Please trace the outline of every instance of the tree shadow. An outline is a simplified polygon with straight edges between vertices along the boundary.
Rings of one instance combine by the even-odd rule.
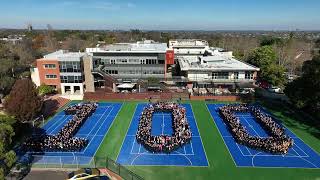
[[[59,106],[59,102],[55,99],[48,99],[44,101],[43,105],[42,110],[41,112],[44,117],[48,117],[52,115],[58,110]]]
[[[318,139],[320,139],[320,127],[319,120],[317,120],[305,112],[301,110],[299,110],[292,106],[291,104],[279,101],[276,102],[272,101],[271,102],[267,101],[264,101],[260,103],[265,107],[272,111],[274,116],[278,119],[280,119],[284,125],[290,128],[292,128],[302,130],[307,132],[313,136]]]

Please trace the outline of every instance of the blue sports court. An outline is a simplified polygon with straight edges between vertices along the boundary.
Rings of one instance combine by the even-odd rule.
[[[169,154],[163,153],[152,153],[147,151],[142,145],[137,143],[135,136],[138,127],[140,116],[144,108],[148,104],[138,104],[134,115],[132,119],[131,124],[128,130],[124,141],[117,159],[117,162],[123,165],[134,165],[165,166],[209,166],[207,159],[200,135],[197,126],[196,121],[193,114],[192,109],[190,104],[183,104],[182,106],[186,108],[186,113],[187,119],[191,128],[192,134],[192,139],[190,143],[185,145],[184,146]],[[161,112],[159,113],[154,113],[152,119],[152,135],[168,134],[172,134],[172,118],[170,113],[165,113]]]
[[[98,107],[94,113],[85,122],[79,130],[75,136],[85,138],[89,140],[89,142],[85,149],[80,152],[45,152],[38,155],[36,152],[28,152],[32,153],[35,160],[35,164],[89,164],[103,140],[104,137],[107,133],[119,111],[122,105],[121,103],[99,103]],[[57,134],[60,130],[72,117],[72,115],[65,115],[64,111],[58,113],[42,127],[48,135],[53,135]],[[74,102],[70,105],[75,104]]]
[[[207,106],[215,123],[218,128],[221,135],[236,165],[240,167],[269,167],[278,168],[282,167],[295,168],[320,168],[320,156],[310,147],[288,129],[286,127],[286,134],[293,138],[294,142],[294,146],[290,148],[288,153],[285,155],[277,155],[249,148],[240,144],[236,143],[234,139],[229,132],[226,125],[223,120],[219,115],[218,108],[226,104],[207,104]],[[255,136],[264,137],[268,136],[264,130],[250,113],[236,113],[236,115],[251,135]],[[268,113],[265,109],[263,110]],[[277,121],[279,123],[281,122]]]

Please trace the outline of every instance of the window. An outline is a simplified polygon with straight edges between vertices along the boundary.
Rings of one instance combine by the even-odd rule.
[[[239,72],[234,72],[234,79],[239,79]]]
[[[79,61],[61,61],[59,62],[60,68],[60,72],[81,72],[81,68],[80,63]]]
[[[213,72],[212,77],[214,79],[229,79],[229,73],[227,72]]]
[[[57,77],[57,75],[51,74],[46,74],[45,77],[46,75],[46,79],[56,79]]]
[[[246,71],[245,74],[245,79],[253,79],[253,72]]]
[[[60,76],[61,82],[62,83],[81,83],[83,82],[82,77],[83,76]]]
[[[43,65],[45,69],[55,69],[56,67],[56,65],[54,64],[45,64]]]

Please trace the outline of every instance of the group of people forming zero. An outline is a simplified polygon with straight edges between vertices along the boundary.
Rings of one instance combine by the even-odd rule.
[[[169,153],[177,149],[183,145],[190,142],[192,133],[186,117],[186,109],[173,102],[156,102],[158,103],[152,103],[145,107],[142,113],[141,112],[140,120],[137,133],[136,134],[136,138],[137,142],[141,144],[149,151],[154,153],[158,153],[162,152]],[[163,135],[155,136],[151,135],[152,117],[154,112],[168,112],[172,114],[173,121],[172,122],[173,134],[169,135],[161,134]]]
[[[260,108],[252,106],[248,106],[247,104],[239,104],[237,105],[228,105],[220,107],[219,110],[220,115],[227,125],[232,135],[237,143],[245,145],[251,148],[258,149],[268,152],[278,154],[285,154],[288,152],[289,148],[293,146],[293,140],[285,134],[285,129],[275,122],[272,117],[263,112]],[[237,112],[246,113],[250,113],[254,116],[256,120],[263,128],[267,133],[270,137],[260,138],[262,137],[251,136],[245,128],[240,122],[239,118],[234,114]]]
[[[47,151],[80,151],[87,146],[88,140],[84,138],[73,137],[78,131],[86,120],[96,109],[98,105],[97,103],[88,102],[84,103],[81,103],[68,107],[64,110],[65,114],[69,115],[73,115],[72,119],[66,124],[63,127],[56,135],[51,135],[43,134],[31,137],[25,141],[24,146],[25,150],[28,151],[38,152]]]

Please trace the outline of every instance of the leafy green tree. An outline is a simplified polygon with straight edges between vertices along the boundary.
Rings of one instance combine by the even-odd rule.
[[[42,101],[41,97],[38,96],[38,93],[35,86],[31,80],[26,78],[24,79],[20,79],[16,81],[8,97],[5,102],[4,106],[6,111],[9,115],[15,116],[16,119],[20,122],[24,122],[32,120],[40,111],[42,106]]]
[[[11,77],[3,76],[5,77],[1,77],[0,80],[0,94],[7,94],[11,91],[10,90],[12,87],[15,81],[15,79]]]
[[[43,84],[38,87],[38,91],[39,95],[43,95],[50,94],[55,92],[55,90],[52,86],[48,86],[48,85]]]
[[[16,155],[14,151],[13,150],[9,150],[11,149],[12,137],[15,135],[14,130],[12,126],[15,122],[15,120],[13,117],[4,115],[0,115],[0,162],[3,162],[1,163],[0,164],[0,179],[3,179],[4,173],[5,172],[12,167],[16,160]]]
[[[317,117],[320,117],[320,56],[315,56],[312,60],[304,62],[302,70],[303,72],[302,76],[290,83],[286,86],[285,93],[290,99],[290,100],[296,107],[307,110],[317,115]]]
[[[285,70],[283,66],[277,64],[277,58],[276,54],[271,46],[264,46],[256,48],[250,53],[250,54],[248,58],[248,62],[260,68],[261,70],[259,73],[259,78],[267,81],[271,84],[275,86],[282,85],[285,83],[285,78],[284,74]]]

